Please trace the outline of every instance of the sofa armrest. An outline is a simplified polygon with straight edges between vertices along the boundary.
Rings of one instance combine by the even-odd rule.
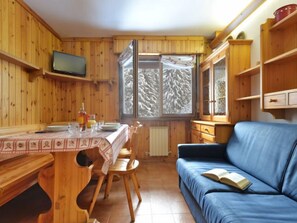
[[[194,157],[213,158],[225,158],[226,144],[178,144],[178,158]]]

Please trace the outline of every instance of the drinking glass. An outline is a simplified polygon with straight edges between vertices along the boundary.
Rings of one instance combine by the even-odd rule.
[[[79,123],[77,122],[70,122],[68,125],[68,131],[71,135],[75,135],[79,133],[80,132]]]
[[[104,125],[104,121],[103,120],[99,120],[97,123],[97,130],[101,130],[101,126]]]

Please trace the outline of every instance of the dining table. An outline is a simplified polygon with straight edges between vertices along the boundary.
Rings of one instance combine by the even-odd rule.
[[[116,131],[91,131],[91,129],[71,135],[68,131],[43,131],[35,133],[29,133],[0,138],[0,153],[8,154],[25,153],[52,153],[54,157],[54,164],[40,171],[38,177],[38,182],[41,187],[47,194],[51,201],[51,207],[47,212],[39,214],[38,222],[43,223],[76,223],[99,222],[95,219],[90,219],[88,211],[79,207],[77,203],[77,197],[90,181],[93,165],[80,165],[77,160],[78,153],[84,151],[94,151],[101,156],[103,161],[101,168],[102,173],[107,174],[109,168],[116,160],[120,150],[128,140],[128,125],[122,124]]]

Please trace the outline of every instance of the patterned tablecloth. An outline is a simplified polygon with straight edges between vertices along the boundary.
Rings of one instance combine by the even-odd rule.
[[[115,162],[116,159],[121,148],[125,143],[128,139],[128,125],[124,124],[117,131],[111,132],[98,131],[98,132],[91,133],[90,129],[87,129],[86,131],[76,135],[72,135],[66,131],[62,132],[34,133],[24,134],[25,135],[12,136],[4,138],[0,138],[0,153],[8,154],[19,153],[35,153],[54,152],[58,152],[79,151],[98,147],[100,153],[105,160],[105,164],[103,167],[105,173],[108,169],[108,166]]]

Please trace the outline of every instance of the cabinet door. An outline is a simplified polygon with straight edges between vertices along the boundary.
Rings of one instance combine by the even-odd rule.
[[[205,120],[211,120],[212,110],[212,102],[211,104],[212,98],[212,92],[211,77],[211,73],[210,66],[207,66],[202,68],[201,77],[201,84],[202,82],[201,89],[202,104],[201,107],[201,115],[204,119]]]
[[[226,96],[227,86],[226,79],[227,81],[226,74],[226,61],[225,57],[214,63],[213,68],[213,87],[214,85],[213,92],[214,112],[213,112],[215,116],[225,116],[227,112],[227,103]]]

